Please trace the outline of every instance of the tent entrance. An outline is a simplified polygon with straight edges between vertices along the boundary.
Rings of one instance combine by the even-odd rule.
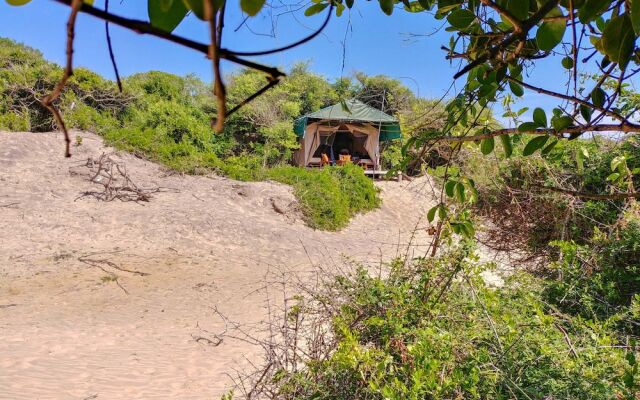
[[[353,155],[354,153],[354,139],[349,131],[338,131],[335,135],[336,137],[334,143],[334,150],[338,155],[343,153]]]
[[[341,130],[331,134],[320,134],[320,144],[312,156],[315,158],[319,158],[323,153],[328,155],[331,161],[335,161],[338,157],[339,154],[344,153],[351,155],[354,159],[374,159],[370,155],[366,148],[367,135],[354,135],[350,130]]]

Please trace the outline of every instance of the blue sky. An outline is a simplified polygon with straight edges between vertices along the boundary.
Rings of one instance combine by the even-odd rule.
[[[346,12],[339,18],[334,16],[327,29],[311,42],[292,50],[274,55],[253,59],[286,69],[298,61],[309,61],[311,70],[332,80],[359,70],[369,74],[384,74],[398,79],[422,97],[437,98],[444,94],[450,84],[457,67],[446,61],[440,46],[449,42],[450,33],[438,29],[441,23],[428,14],[410,14],[398,8],[390,18],[382,13],[377,2],[359,0],[351,12]],[[239,28],[244,18],[236,1],[230,3],[224,35],[224,47],[237,50],[261,50],[287,44],[308,34],[322,23],[323,15],[308,17],[302,15],[307,4],[301,3],[296,7],[288,7],[278,0],[271,3],[277,8],[271,13],[263,12]],[[193,72],[207,82],[211,80],[211,64],[199,53],[157,39],[112,26],[112,38],[121,74],[126,75],[149,70],[160,70],[183,75]],[[13,7],[0,0],[0,34],[41,50],[47,59],[63,64],[66,37],[65,25],[69,9],[50,0],[34,0],[26,6]],[[87,15],[79,15],[75,51],[75,65],[89,68],[109,78],[113,77],[105,41],[104,22]],[[545,60],[533,72],[529,82],[556,89],[566,81],[559,67],[559,60]],[[111,0],[111,11],[127,17],[147,19],[146,0]],[[193,16],[188,16],[174,32],[206,43],[207,26]],[[556,102],[528,91],[521,103],[530,107],[541,106],[549,110]],[[231,72],[237,67],[226,62],[223,66],[224,72]],[[346,52],[343,69],[343,42],[346,38]],[[96,0],[95,6],[103,8],[104,0]],[[548,74],[552,70],[559,74]]]

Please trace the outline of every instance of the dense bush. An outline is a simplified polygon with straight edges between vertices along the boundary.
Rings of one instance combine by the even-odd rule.
[[[359,212],[367,211],[378,207],[380,201],[375,187],[369,178],[364,175],[362,168],[354,165],[350,165],[342,167],[331,167],[310,170],[286,166],[271,169],[266,172],[268,178],[279,182],[293,185],[295,193],[301,204],[302,210],[307,219],[309,225],[316,228],[328,230],[336,230],[346,226],[352,216]]]
[[[549,300],[564,312],[579,315],[585,318],[612,324],[623,332],[640,336],[640,261],[640,219],[636,216],[625,222],[621,228],[609,236],[598,231],[588,244],[579,245],[574,242],[557,242],[553,244],[560,249],[561,259],[551,265],[557,274],[557,280],[552,281],[546,289],[545,294]]]
[[[339,277],[290,308],[287,320],[292,325],[284,332],[296,332],[304,321],[324,321],[330,332],[320,336],[321,326],[311,326],[304,337],[288,341],[300,347],[298,352],[291,351],[288,355],[298,355],[300,367],[277,354],[266,360],[272,364],[267,383],[259,383],[256,390],[267,398],[290,399],[627,399],[636,399],[640,377],[634,355],[638,348],[622,340],[613,330],[585,319],[563,314],[548,306],[541,294],[546,283],[524,275],[515,277],[502,289],[486,287],[478,274],[480,267],[469,259],[464,251],[459,250],[437,258],[421,259],[407,265],[399,259],[391,265],[387,275],[369,272],[362,268],[349,275]]]
[[[567,195],[544,189],[545,186],[599,195],[606,195],[616,190],[627,190],[627,182],[613,182],[608,178],[612,173],[612,160],[625,155],[628,170],[640,168],[640,147],[633,137],[618,141],[610,141],[603,138],[582,139],[558,142],[551,152],[525,157],[521,153],[528,138],[514,138],[514,153],[509,159],[499,151],[490,163],[475,147],[465,147],[452,162],[451,172],[474,178],[479,193],[476,212],[492,221],[487,240],[490,245],[506,250],[517,251],[526,257],[533,255],[548,259],[559,254],[557,248],[549,245],[553,240],[573,241],[580,245],[588,243],[596,229],[605,230],[620,219],[626,208],[625,200],[596,200]],[[632,182],[634,186],[640,185],[637,175]]]

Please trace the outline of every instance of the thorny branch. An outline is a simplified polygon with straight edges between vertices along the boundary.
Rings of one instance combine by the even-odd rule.
[[[576,197],[592,200],[620,200],[629,199],[633,198],[640,199],[640,192],[627,192],[604,194],[597,194],[584,192],[565,189],[561,188],[542,185],[537,185],[535,186],[541,189],[551,191],[564,194],[571,196]]]
[[[114,53],[110,34],[109,21],[105,21],[105,27],[106,39],[110,58],[114,71],[117,84],[121,94],[123,90],[122,84],[119,73],[118,67],[116,62]],[[109,6],[109,0],[105,0],[105,12],[108,12]]]
[[[85,191],[76,200],[84,197],[91,196],[99,200],[109,202],[117,199],[124,202],[131,201],[140,204],[143,202],[149,202],[155,193],[171,191],[176,193],[176,189],[158,187],[150,188],[142,188],[135,184],[129,176],[125,165],[114,161],[109,155],[103,153],[98,159],[88,158],[85,165],[92,173],[90,182],[102,185],[104,189],[100,192],[96,191]]]
[[[213,0],[205,0],[204,5],[205,17],[209,24],[210,36],[210,43],[208,47],[208,56],[213,63],[214,84],[213,93],[217,100],[217,116],[214,130],[219,133],[223,130],[226,117],[226,88],[221,76],[220,65],[220,52],[223,22],[224,17],[225,3],[222,5],[221,9],[216,11],[214,8]]]
[[[73,46],[75,34],[75,25],[78,13],[83,3],[83,0],[72,0],[71,5],[71,10],[67,24],[66,64],[62,77],[56,85],[51,93],[45,97],[40,101],[42,105],[50,111],[53,115],[59,128],[64,134],[66,146],[65,149],[65,157],[71,157],[70,148],[70,142],[69,133],[62,117],[54,102],[61,94],[68,80],[73,75]]]

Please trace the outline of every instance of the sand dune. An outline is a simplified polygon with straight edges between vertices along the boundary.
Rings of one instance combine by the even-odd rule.
[[[357,217],[341,232],[331,233],[312,230],[301,222],[290,187],[271,182],[243,183],[215,176],[183,176],[172,174],[153,163],[105,147],[98,136],[82,132],[82,145],[73,148],[72,159],[62,158],[63,143],[60,133],[0,133],[0,399],[217,399],[231,384],[227,372],[247,367],[248,361],[258,359],[257,350],[242,342],[226,339],[216,347],[193,338],[222,331],[224,322],[212,311],[214,306],[237,322],[254,323],[265,318],[265,276],[276,270],[292,276],[340,264],[342,255],[367,263],[392,258],[411,241],[410,254],[421,254],[430,240],[422,228],[413,239],[411,234],[433,202],[428,178],[407,182],[379,182],[383,204],[380,209]],[[126,165],[129,176],[141,187],[166,187],[174,190],[154,194],[149,203],[99,201],[92,197],[77,198],[84,192],[101,188],[88,180],[87,158],[97,158],[105,152]]]

